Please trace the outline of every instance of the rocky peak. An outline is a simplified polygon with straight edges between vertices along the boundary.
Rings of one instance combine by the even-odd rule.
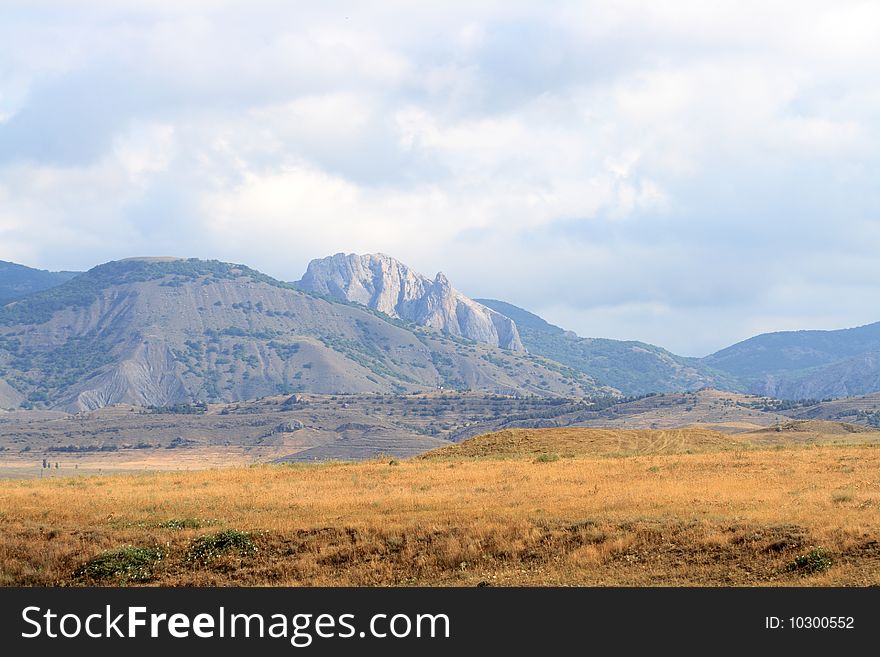
[[[299,284],[300,288],[334,298],[355,302],[380,311],[392,317],[403,319],[441,332],[516,351],[524,351],[516,325],[511,319],[473,300],[453,288],[445,275],[440,271],[433,281],[391,257],[381,253],[364,255],[340,253],[312,261]]]

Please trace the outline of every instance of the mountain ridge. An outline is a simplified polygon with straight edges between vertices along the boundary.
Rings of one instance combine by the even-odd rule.
[[[442,272],[430,280],[388,255],[340,254],[312,261],[302,281],[287,284],[246,266],[212,260],[142,256],[104,263],[82,274],[38,270],[0,261],[0,292],[18,283],[20,272],[63,275],[42,281],[49,287],[0,302],[0,408],[60,403],[54,395],[65,378],[89,376],[90,384],[63,402],[70,408],[99,406],[121,399],[143,403],[186,400],[215,389],[212,383],[199,392],[178,379],[189,371],[182,362],[206,357],[188,353],[185,342],[196,338],[182,334],[175,345],[143,344],[133,333],[120,334],[114,344],[102,332],[133,323],[132,315],[147,313],[137,302],[139,284],[151,284],[166,292],[189,285],[220,286],[237,281],[237,292],[225,301],[250,310],[232,324],[220,323],[210,330],[238,332],[250,358],[265,362],[265,348],[279,327],[262,322],[254,329],[255,306],[270,288],[282,292],[270,294],[280,313],[299,314],[299,327],[316,308],[349,308],[344,314],[330,313],[324,324],[312,322],[300,348],[322,354],[320,369],[330,375],[322,391],[373,389],[377,384],[364,377],[383,380],[378,388],[401,392],[415,384],[429,386],[428,380],[383,359],[392,357],[362,335],[321,334],[338,322],[378,320],[410,334],[431,334],[468,351],[477,343],[524,356],[532,368],[555,370],[556,383],[512,371],[506,356],[480,350],[451,358],[430,345],[431,363],[418,366],[433,372],[433,385],[487,387],[539,394],[572,393],[571,381],[577,390],[628,395],[696,390],[708,387],[793,400],[849,397],[880,391],[880,322],[831,331],[782,331],[757,335],[702,358],[683,357],[646,342],[581,337],[508,302],[491,299],[470,299],[451,286]],[[275,387],[253,383],[265,375],[247,367],[221,377],[237,394],[274,392]],[[305,371],[296,382],[286,380],[280,360],[270,357],[273,385],[301,386]],[[214,306],[196,305],[192,294],[185,311],[194,320],[201,313],[214,317],[207,322],[222,320]],[[93,326],[79,310],[92,305],[102,320]],[[30,330],[45,338],[45,345],[21,336]],[[164,378],[157,373],[181,369],[185,372]],[[123,350],[126,355],[111,368],[111,363]],[[185,329],[200,336],[205,327]],[[68,323],[51,322],[63,314]],[[359,383],[350,389],[352,372]],[[246,291],[241,285],[266,287]],[[45,324],[55,327],[47,335]],[[161,326],[152,331],[161,337]]]
[[[639,341],[624,341],[601,338],[585,338],[552,324],[535,314],[506,302],[490,299],[477,299],[483,304],[509,316],[516,322],[526,348],[530,351],[567,365],[588,374],[596,380],[619,390],[626,395],[694,390],[709,386],[735,388],[737,383],[729,376],[705,366],[699,359],[678,356],[660,347]]]
[[[15,299],[59,285],[78,275],[81,272],[59,271],[52,271],[37,269],[11,262],[0,260],[0,305],[7,303]]]
[[[702,359],[708,365],[737,377],[749,392],[793,399],[856,396],[880,390],[880,321],[856,327],[826,331],[818,330],[783,331],[761,334],[734,344]]]
[[[154,406],[197,401],[234,401],[281,393],[410,392],[431,390],[441,386],[518,394],[589,396],[616,392],[599,386],[584,374],[534,355],[504,350],[431,331],[351,303],[337,303],[300,290],[243,265],[193,259],[164,261],[138,259],[105,263],[57,287],[0,307],[0,379],[25,398],[25,406],[84,410],[120,403]]]
[[[482,303],[508,315],[517,323],[525,346],[531,351],[573,367],[627,395],[695,390],[706,387],[792,400],[850,397],[880,391],[880,322],[850,328],[827,331],[817,330],[781,331],[757,335],[702,358],[678,356],[660,347],[642,342],[582,337],[546,322],[542,317],[506,302],[490,299],[477,299]]]

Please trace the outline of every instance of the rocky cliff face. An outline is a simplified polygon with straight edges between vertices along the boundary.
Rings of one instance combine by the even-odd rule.
[[[440,273],[432,280],[416,272],[395,259],[383,254],[356,255],[339,253],[333,256],[312,261],[299,285],[303,289],[333,298],[355,302],[384,313],[440,332],[515,351],[525,351],[515,323],[508,317],[469,298],[452,287],[444,274]]]

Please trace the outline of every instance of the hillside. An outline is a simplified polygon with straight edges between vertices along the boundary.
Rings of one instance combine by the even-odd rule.
[[[65,271],[55,272],[36,269],[10,262],[0,261],[0,304],[36,292],[51,288],[61,284],[76,276],[79,272],[69,272]]]
[[[790,405],[768,398],[709,389],[703,389],[695,392],[653,394],[616,404],[597,412],[586,413],[569,423],[577,426],[634,429],[667,429],[692,425],[698,425],[733,434],[773,426],[789,420],[785,413],[792,408]]]
[[[391,317],[406,320],[442,333],[516,351],[524,351],[516,325],[511,319],[471,299],[452,287],[443,273],[438,273],[432,281],[395,259],[383,254],[355,255],[340,254],[312,261],[297,287],[338,300],[354,302],[384,313]]]
[[[736,377],[747,391],[781,398],[795,399],[856,396],[880,390],[880,322],[855,328],[829,331],[791,331],[762,334],[731,346],[703,359],[705,364]]]
[[[857,434],[877,433],[869,428],[851,423],[822,420],[793,420],[773,426],[753,431],[747,435],[782,434],[788,434],[807,433],[843,436]]]
[[[619,390],[626,395],[638,395],[655,392],[672,392],[698,389],[709,385],[731,389],[738,389],[734,377],[711,368],[698,359],[678,356],[659,347],[641,342],[594,338],[584,338],[549,323],[536,315],[506,302],[490,299],[476,299],[481,303],[515,320],[524,345],[529,351],[563,363],[587,374],[596,380]]]
[[[427,330],[351,303],[338,303],[303,292],[244,266],[214,261],[171,259],[133,259],[103,264],[65,283],[0,308],[0,378],[26,399],[25,406],[90,409],[117,403],[160,406],[191,401],[232,401],[285,392],[347,393],[424,391],[442,387],[508,393],[579,396],[605,392],[586,375],[535,355],[500,349]]]
[[[850,397],[880,391],[880,323],[834,331],[794,331],[763,334],[741,342],[701,359],[677,356],[660,347],[640,342],[580,337],[512,304],[492,299],[476,299],[482,304],[504,314],[516,322],[523,344],[529,351],[568,365],[627,395],[691,391],[708,386],[719,389],[792,400]]]
[[[844,421],[880,429],[880,392],[867,395],[824,401],[786,411],[786,414],[793,418],[798,419]]]
[[[666,430],[652,430],[581,428],[565,428],[511,429],[481,435],[456,444],[439,448],[418,457],[424,459],[469,458],[504,458],[529,456],[548,461],[562,457],[569,458],[575,456],[618,456],[669,453],[687,453],[745,448],[747,444],[729,435],[705,428],[682,428]]]

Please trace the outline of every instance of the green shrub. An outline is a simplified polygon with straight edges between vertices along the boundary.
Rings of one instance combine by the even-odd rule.
[[[193,541],[185,556],[185,562],[190,563],[207,564],[218,557],[236,551],[241,557],[257,553],[257,548],[252,539],[250,534],[236,530],[229,529],[213,534],[202,536]]]
[[[805,554],[798,556],[786,566],[786,572],[797,572],[801,574],[812,574],[825,571],[833,565],[833,560],[829,552],[820,546],[813,547]]]
[[[534,462],[537,463],[545,463],[554,462],[559,460],[559,455],[554,453],[543,453],[536,458]]]
[[[105,552],[87,562],[73,573],[75,578],[88,580],[101,581],[112,579],[121,585],[130,581],[141,582],[149,581],[154,576],[154,567],[164,556],[161,550],[157,548],[125,547],[117,550]]]

